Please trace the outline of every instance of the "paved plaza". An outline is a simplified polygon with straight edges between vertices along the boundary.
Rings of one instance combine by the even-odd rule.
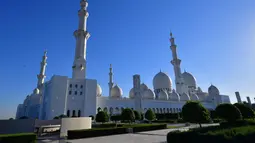
[[[166,136],[168,132],[179,130],[184,131],[190,129],[188,128],[193,128],[198,127],[198,125],[192,124],[191,126],[187,127],[183,127],[172,129],[168,129],[151,131],[135,133],[125,134],[115,135],[99,137],[89,138],[73,140],[48,140],[40,141],[37,143],[114,143],[112,142],[117,143],[166,143]],[[205,124],[202,126],[206,127],[205,126],[219,125],[217,124]]]

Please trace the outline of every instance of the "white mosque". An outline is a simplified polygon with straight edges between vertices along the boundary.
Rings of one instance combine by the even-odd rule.
[[[26,116],[30,118],[36,118],[44,120],[48,120],[52,119],[56,116],[63,115],[81,117],[93,115],[97,113],[98,109],[102,109],[110,114],[119,114],[125,108],[131,108],[143,112],[150,108],[156,113],[175,113],[180,112],[183,105],[189,100],[200,101],[207,109],[212,110],[220,103],[230,103],[229,96],[221,95],[217,87],[212,85],[208,88],[208,92],[204,92],[201,88],[197,86],[196,78],[191,73],[187,72],[182,73],[180,65],[181,61],[177,55],[177,48],[172,32],[170,35],[170,39],[172,55],[172,63],[175,75],[175,83],[176,87],[174,90],[171,78],[166,73],[161,71],[154,76],[153,81],[153,89],[151,89],[144,83],[140,83],[140,75],[133,75],[133,87],[130,91],[128,97],[123,97],[123,91],[117,84],[113,82],[113,72],[112,65],[110,65],[109,78],[109,96],[102,96],[102,90],[99,84],[97,84],[97,80],[86,78],[86,57],[87,41],[90,36],[89,32],[86,30],[88,14],[87,8],[89,3],[85,0],[81,0],[80,5],[81,7],[78,13],[79,19],[79,23],[78,30],[74,31],[74,35],[76,39],[76,44],[74,60],[72,68],[72,77],[53,75],[49,81],[44,82],[46,66],[47,52],[44,53],[41,64],[40,73],[37,77],[38,81],[37,86],[32,93],[26,97],[23,103],[18,105],[17,109],[16,118],[23,116]]]

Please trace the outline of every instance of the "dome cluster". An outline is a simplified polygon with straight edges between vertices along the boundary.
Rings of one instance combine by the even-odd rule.
[[[155,97],[155,96],[154,92],[150,89],[148,87],[146,84],[142,83],[140,86],[140,90],[142,98],[145,99],[154,99]],[[134,88],[132,88],[129,93],[129,98],[133,99],[134,98],[135,98]]]

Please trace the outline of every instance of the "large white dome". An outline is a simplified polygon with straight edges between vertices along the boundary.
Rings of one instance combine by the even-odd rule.
[[[100,85],[98,83],[97,85],[96,94],[98,97],[102,96],[102,89]]]
[[[111,90],[111,97],[118,98],[120,98],[123,94],[123,92],[121,88],[117,85],[115,85]]]
[[[217,87],[213,85],[211,85],[208,89],[209,96],[210,95],[219,95],[220,93]]]
[[[182,101],[186,101],[190,100],[190,98],[188,94],[184,93],[180,96],[180,100]]]
[[[153,84],[154,90],[159,89],[170,89],[170,91],[172,87],[172,83],[171,79],[167,74],[160,71],[160,72],[155,75],[153,79]]]
[[[178,93],[173,89],[173,90],[170,96],[169,95],[169,100],[174,101],[180,101],[180,97]]]
[[[165,91],[161,91],[158,96],[158,99],[161,100],[168,100],[168,95]]]
[[[144,91],[143,94],[143,98],[146,99],[154,99],[155,98],[155,94],[154,93],[151,89],[148,89]]]
[[[190,100],[195,101],[199,101],[199,99],[198,95],[194,94],[193,93],[190,97]]]
[[[182,75],[185,83],[189,88],[193,88],[191,87],[196,88],[196,80],[194,76],[190,73],[186,72],[185,71]]]

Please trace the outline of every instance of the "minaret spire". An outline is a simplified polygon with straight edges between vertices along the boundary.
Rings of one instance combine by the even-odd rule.
[[[109,96],[111,96],[111,90],[113,86],[114,82],[113,84],[113,75],[112,68],[112,64],[110,64],[109,73],[109,84],[108,82],[109,88]]]
[[[47,57],[47,52],[45,49],[44,54],[42,58],[40,69],[40,72],[37,76],[38,80],[37,84],[37,88],[40,89],[41,86],[44,82],[45,76],[46,78],[45,73],[47,62],[46,63]]]
[[[79,19],[78,30],[74,31],[74,35],[76,39],[76,43],[75,54],[74,60],[72,68],[73,70],[72,77],[75,79],[85,79],[86,75],[86,52],[87,40],[89,39],[90,35],[88,31],[86,30],[87,24],[87,19],[89,15],[87,10],[88,4],[87,0],[81,0],[80,3],[80,9],[78,12]]]
[[[175,76],[176,90],[177,93],[182,94],[184,91],[184,81],[182,77],[180,65],[181,64],[181,60],[179,58],[178,60],[177,51],[177,46],[175,44],[175,40],[173,36],[172,32],[170,32],[170,41],[171,45],[170,48],[172,51],[172,57],[173,59],[171,61],[172,66],[173,64]]]

